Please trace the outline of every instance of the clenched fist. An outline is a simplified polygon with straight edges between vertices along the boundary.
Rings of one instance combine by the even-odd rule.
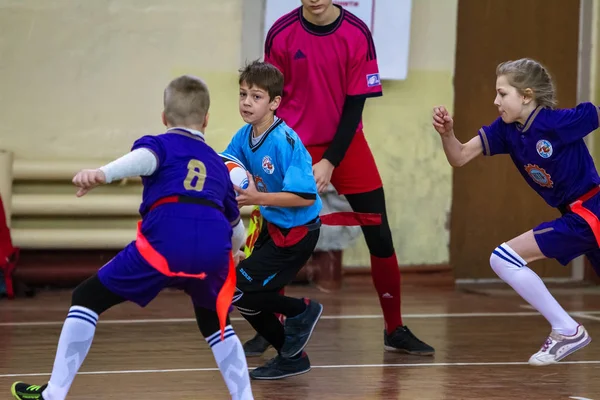
[[[84,169],[76,174],[72,181],[75,186],[80,187],[76,194],[77,197],[81,197],[95,187],[100,185],[106,183],[106,178],[104,173],[99,169]]]

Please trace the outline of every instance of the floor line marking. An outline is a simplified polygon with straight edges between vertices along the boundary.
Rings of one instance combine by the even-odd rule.
[[[600,317],[592,315],[591,315],[587,312],[571,312],[570,314],[573,316],[578,317],[583,319],[587,319],[595,321],[600,321]]]
[[[402,318],[411,319],[459,318],[474,318],[497,317],[516,317],[537,316],[541,315],[536,311],[529,312],[491,312],[469,313],[440,313],[404,314]],[[159,318],[155,319],[121,319],[99,320],[98,324],[141,324],[164,323],[196,323],[196,318]],[[64,320],[58,321],[40,321],[18,322],[0,322],[0,327],[41,326],[49,326],[62,325]],[[377,314],[367,314],[365,315],[325,315],[320,318],[323,320],[340,320],[363,319],[382,319],[384,316]],[[570,314],[579,313],[588,314],[589,319],[591,314],[600,313],[600,311],[571,311]],[[231,321],[243,321],[242,317],[232,317]]]
[[[530,365],[526,362],[508,362],[477,362],[433,363],[417,363],[395,364],[367,364],[313,365],[312,368],[321,369],[349,369],[372,368],[407,368],[430,367],[459,367],[482,366],[523,366]],[[219,368],[189,368],[185,369],[162,369],[140,370],[117,370],[95,371],[87,371],[79,372],[78,375],[104,375],[127,374],[167,373],[206,372],[219,371]],[[20,374],[0,374],[0,378],[34,377],[49,376],[51,373],[24,373]],[[600,364],[600,360],[595,360],[591,361],[562,361],[555,365],[575,365]],[[249,368],[250,371],[255,368]]]

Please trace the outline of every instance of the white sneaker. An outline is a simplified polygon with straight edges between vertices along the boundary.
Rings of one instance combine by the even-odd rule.
[[[529,360],[529,365],[540,366],[554,364],[571,354],[587,345],[591,342],[591,338],[588,334],[584,327],[580,323],[575,334],[570,336],[566,336],[553,331],[552,331],[539,351],[531,356]]]

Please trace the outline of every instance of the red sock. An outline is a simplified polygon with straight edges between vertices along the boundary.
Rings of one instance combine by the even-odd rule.
[[[395,252],[391,257],[385,258],[381,258],[371,255],[371,273],[374,285],[376,289],[384,316],[386,332],[392,333],[396,328],[403,325],[400,306],[401,300],[401,285],[400,272]]]

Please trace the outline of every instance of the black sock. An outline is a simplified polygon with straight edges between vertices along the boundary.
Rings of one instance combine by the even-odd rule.
[[[262,312],[257,315],[248,315],[242,314],[244,317],[261,336],[266,340],[279,352],[283,346],[284,340],[285,340],[284,327],[276,316],[270,312]]]
[[[235,304],[246,309],[274,313],[278,313],[290,318],[294,317],[302,313],[306,310],[306,305],[305,300],[291,297],[283,296],[276,292],[259,292],[257,293],[252,292],[248,293],[244,293],[243,297]]]

